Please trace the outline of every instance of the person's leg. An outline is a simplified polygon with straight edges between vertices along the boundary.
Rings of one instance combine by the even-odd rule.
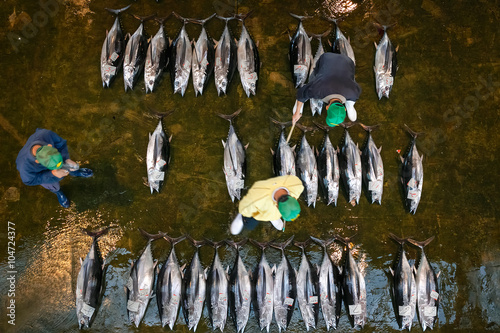
[[[240,233],[244,229],[250,230],[254,230],[257,225],[260,222],[252,217],[244,217],[240,214],[238,214],[232,222],[230,228],[230,230],[231,234],[236,235]]]
[[[41,186],[54,193],[55,193],[59,202],[62,207],[67,208],[71,205],[68,199],[62,191],[61,191],[59,182],[54,182],[56,183],[42,184],[41,185]]]
[[[245,217],[243,218],[244,222],[244,225],[245,229],[250,230],[254,230],[255,228],[259,223],[259,221],[252,217]]]

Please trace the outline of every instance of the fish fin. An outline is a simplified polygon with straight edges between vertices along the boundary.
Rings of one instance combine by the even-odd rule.
[[[271,269],[271,271],[274,275],[276,272],[276,265],[275,263]]]
[[[395,49],[396,52],[398,52],[399,48],[399,44]]]
[[[158,266],[158,260],[156,260],[158,259],[154,260],[153,268],[154,268]]]
[[[421,155],[421,159],[420,157],[421,162],[423,162],[424,155]]]
[[[441,271],[437,273],[436,278],[440,278],[439,277],[442,271]]]
[[[404,163],[404,158],[400,155],[399,155],[401,162]]]
[[[392,268],[390,267],[389,266],[389,270],[392,276],[394,276],[394,272]]]
[[[123,286],[125,294],[126,293],[128,292],[128,288],[125,286]]]
[[[274,154],[275,156],[275,153],[271,147],[270,150],[273,156]]]
[[[249,144],[248,142],[244,147],[246,151],[247,147],[248,149]]]
[[[170,143],[172,139],[172,135],[170,135],[169,140]]]
[[[378,46],[376,42],[374,42],[375,48],[379,47]]]
[[[417,270],[415,264],[413,267],[413,271],[414,275],[417,275]]]
[[[320,272],[320,268],[321,269],[319,265],[317,263],[316,265],[316,271],[319,276]]]
[[[221,140],[224,148],[225,148],[226,144],[224,140]]]
[[[205,279],[207,278],[208,274],[207,275],[209,267],[206,267],[204,271],[204,275]]]
[[[341,267],[338,267],[339,273],[341,276],[343,273],[343,267],[339,266]]]
[[[414,245],[422,249],[430,243],[435,237],[436,236],[432,236],[424,241],[416,241],[412,239],[408,238],[408,242],[409,242]]]
[[[83,261],[81,257],[79,258],[80,262],[80,265],[83,266]]]
[[[382,148],[382,146],[381,146],[377,149],[379,153],[381,152]]]
[[[151,139],[152,134],[150,132],[149,135],[149,139]]]
[[[184,264],[180,267],[181,274],[183,270],[184,271],[186,267],[186,263]]]

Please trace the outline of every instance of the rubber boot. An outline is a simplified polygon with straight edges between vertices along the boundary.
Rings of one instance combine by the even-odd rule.
[[[57,191],[59,192],[54,192],[57,196],[57,198],[61,206],[65,208],[69,208],[70,206],[70,202],[69,200],[61,190]]]
[[[71,176],[78,177],[88,178],[92,176],[93,176],[93,172],[91,169],[87,168],[81,168],[75,171],[71,171],[69,172]]]

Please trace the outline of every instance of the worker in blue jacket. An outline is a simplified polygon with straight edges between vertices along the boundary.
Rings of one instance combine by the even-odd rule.
[[[78,164],[70,159],[67,147],[66,141],[52,131],[38,128],[34,134],[30,136],[26,143],[19,153],[16,160],[17,168],[24,184],[31,186],[39,185],[56,194],[59,202],[64,208],[68,208],[70,204],[69,200],[61,190],[59,182],[69,174],[73,176],[87,178],[93,176],[93,170],[86,168],[79,168]]]

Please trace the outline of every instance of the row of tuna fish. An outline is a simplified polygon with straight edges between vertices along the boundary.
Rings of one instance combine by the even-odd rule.
[[[133,89],[143,71],[146,93],[152,92],[158,85],[164,71],[169,69],[174,92],[184,96],[189,81],[189,77],[192,76],[195,95],[202,94],[213,74],[218,94],[225,94],[237,67],[243,88],[247,95],[255,95],[260,67],[260,61],[257,47],[247,30],[244,21],[250,13],[227,18],[216,16],[226,22],[225,27],[219,41],[214,42],[205,29],[205,24],[217,14],[214,14],[203,20],[184,18],[173,11],[174,15],[184,23],[175,40],[171,41],[164,29],[163,24],[168,17],[158,18],[154,15],[147,17],[135,16],[141,23],[133,35],[124,35],[120,25],[119,14],[131,6],[120,9],[107,9],[117,16],[112,27],[106,34],[101,53],[101,76],[104,87],[109,87],[111,83],[118,74],[122,66],[125,87],[125,91]],[[229,20],[238,19],[243,23],[240,38],[236,43],[231,34],[228,26]],[[185,29],[187,23],[201,24],[202,29],[197,41],[191,41]],[[158,32],[152,37],[148,39],[144,27],[144,22],[154,18],[160,25]]]
[[[336,18],[326,18],[334,24],[333,29],[330,29],[321,34],[308,34],[304,28],[302,21],[310,16],[300,16],[290,13],[291,16],[299,20],[299,23],[293,37],[290,37],[290,45],[289,52],[290,68],[295,88],[299,88],[305,84],[310,77],[320,56],[326,52],[321,39],[331,34],[328,40],[330,47],[327,51],[342,54],[348,57],[356,64],[354,53],[348,37],[347,39],[338,26]],[[394,48],[386,32],[388,27],[384,26],[379,28],[383,31],[383,36],[378,45],[375,43],[376,48],[374,69],[377,94],[380,100],[384,96],[388,98],[393,85],[395,75],[398,67],[397,62],[397,48]],[[321,100],[311,99],[310,102],[313,116],[317,113],[321,114],[323,103]],[[318,47],[316,52],[313,56],[311,42],[313,38],[318,39]]]
[[[312,237],[304,242],[294,242],[294,245],[302,249],[301,262],[298,271],[293,268],[284,251],[292,242],[293,236],[283,243],[261,243],[249,240],[263,251],[260,260],[253,273],[247,270],[239,254],[240,248],[247,240],[236,243],[230,240],[218,242],[196,241],[188,236],[173,238],[162,232],[153,235],[139,229],[148,242],[140,256],[132,265],[128,281],[125,287],[127,298],[127,311],[130,322],[138,327],[147,309],[150,299],[156,297],[162,327],[168,326],[173,330],[181,305],[188,330],[196,331],[206,300],[213,328],[223,331],[229,312],[238,332],[243,332],[248,322],[252,302],[260,328],[269,330],[274,315],[279,331],[287,329],[297,302],[307,330],[318,326],[320,306],[328,329],[337,329],[341,313],[342,301],[352,327],[363,327],[367,320],[367,295],[364,277],[354,259],[349,246],[351,239],[336,235],[329,240],[322,240]],[[438,278],[427,260],[423,249],[434,237],[422,242],[399,238],[391,234],[392,238],[400,244],[398,255],[390,270],[392,277],[391,291],[397,321],[401,329],[411,329],[416,307],[423,330],[433,327],[437,317],[439,302]],[[82,261],[76,288],[76,311],[80,328],[88,328],[95,317],[103,292],[104,265],[97,242],[98,238],[108,232],[109,227],[97,232],[84,231],[94,239],[86,258]],[[180,267],[175,252],[175,245],[187,237],[195,247],[196,251],[188,267]],[[152,254],[152,241],[165,238],[171,245],[171,252],[160,270]],[[230,275],[224,268],[218,254],[218,248],[225,243],[234,247],[238,253]],[[324,253],[321,265],[314,267],[306,256],[305,249],[312,240],[322,246]],[[344,253],[341,268],[334,264],[326,249],[336,240],[344,244]],[[199,256],[199,248],[207,243],[216,249],[211,268],[203,269]],[[406,241],[422,249],[418,269],[410,266],[404,248]],[[282,260],[271,268],[265,256],[265,250],[269,245],[282,251]]]

